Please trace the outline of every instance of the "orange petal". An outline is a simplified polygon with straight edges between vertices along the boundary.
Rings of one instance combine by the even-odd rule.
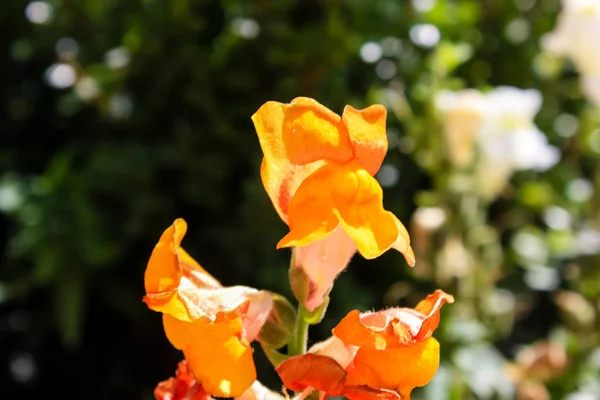
[[[154,392],[155,400],[205,400],[209,399],[209,395],[204,390],[202,386],[190,373],[186,361],[181,361],[178,365],[175,378],[174,376],[165,381],[159,383]]]
[[[189,307],[193,308],[194,290],[198,288],[219,288],[220,284],[197,263],[180,245],[187,230],[187,223],[182,219],[177,219],[162,235],[152,253],[145,272],[145,288],[147,293],[144,300],[151,309],[161,312],[171,312],[183,320],[192,320]]]
[[[277,248],[296,246],[297,247],[305,246],[329,236],[338,226],[338,220],[333,211],[334,207],[333,199],[331,195],[332,185],[337,176],[336,166],[325,164],[305,179],[296,192],[290,203],[288,211],[290,232],[278,243]]]
[[[165,230],[154,249],[150,258],[145,274],[145,288],[147,293],[155,294],[164,293],[170,293],[176,290],[179,286],[182,277],[194,281],[196,286],[207,287],[220,287],[220,283],[209,274],[186,252],[180,246],[181,242],[187,231],[187,223],[180,218],[175,220],[171,226]]]
[[[342,117],[348,131],[354,152],[354,157],[353,161],[364,168],[373,176],[379,169],[387,152],[388,145],[386,131],[386,108],[380,105],[373,105],[365,109],[358,110],[350,106],[345,107]]]
[[[355,357],[353,364],[349,369],[346,381],[347,385],[366,385],[370,387],[383,389],[396,390],[402,395],[402,399],[409,398],[411,392],[414,388],[426,385],[433,377],[439,366],[439,344],[433,337],[424,341],[416,343],[410,346],[400,348],[384,350],[376,350],[368,348],[360,348]]]
[[[278,247],[305,246],[330,235],[339,223],[343,229],[354,242],[361,254],[366,258],[371,259],[379,256],[393,246],[404,253],[409,263],[414,264],[414,255],[409,245],[408,235],[403,225],[389,212],[383,209],[383,192],[377,181],[364,169],[353,163],[342,165],[329,161],[307,177],[299,187],[291,201],[288,209],[290,233],[279,242]]]
[[[237,286],[224,288],[193,259],[180,245],[188,227],[183,219],[178,219],[162,235],[151,256],[145,274],[145,283],[147,294],[143,299],[152,310],[169,314],[180,320],[189,322],[204,317],[215,320],[218,313],[232,311],[246,305],[256,312],[260,310],[268,313],[270,297],[266,292],[260,292],[255,289],[242,286]],[[253,318],[254,322],[260,322],[258,318]],[[263,304],[257,307],[254,302]]]
[[[284,385],[288,388],[294,391],[301,391],[307,388],[313,388],[326,393],[330,396],[340,396],[343,392],[346,373],[342,367],[333,359],[325,356],[308,353],[289,358],[280,364],[276,369]]]
[[[177,348],[182,350],[193,375],[202,385],[208,394],[219,397],[233,397],[242,395],[253,383],[257,377],[252,356],[252,349],[247,341],[242,339],[243,324],[241,318],[235,315],[224,315],[220,320],[211,323],[208,319],[204,318],[191,322],[184,322],[165,314],[162,318],[166,334],[171,343]]]
[[[438,289],[434,293],[429,295],[415,307],[415,311],[424,315],[425,315],[423,322],[418,334],[415,336],[415,340],[424,340],[430,337],[438,326],[440,321],[440,310],[445,303],[452,304],[454,300],[453,296],[446,293]]]
[[[357,249],[355,244],[339,225],[330,235],[322,239],[301,247],[295,247],[294,252],[294,262],[297,267],[302,268],[309,280],[309,290],[304,305],[309,311],[313,311],[323,303],[325,297],[330,291],[336,278],[347,266]]]
[[[271,101],[264,104],[252,117],[253,122],[265,157],[261,167],[261,175],[264,186],[282,220],[287,223],[288,205],[300,183],[320,165],[321,160],[336,160],[342,162],[350,160],[352,156],[352,150],[346,129],[339,116],[314,100],[307,98],[296,98],[289,105]]]
[[[333,330],[333,334],[338,337],[346,344],[379,350],[383,350],[408,346],[414,343],[428,339],[439,324],[440,317],[439,313],[441,308],[444,304],[453,302],[453,297],[438,289],[434,294],[430,295],[424,300],[420,302],[416,309],[402,308],[393,308],[373,313],[361,313],[356,310],[350,312]]]

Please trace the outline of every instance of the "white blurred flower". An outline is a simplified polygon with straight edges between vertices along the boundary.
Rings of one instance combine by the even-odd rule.
[[[600,0],[563,0],[563,7],[558,19],[557,25],[554,31],[542,37],[542,46],[547,50],[553,53],[564,56],[570,59],[582,75],[582,84],[584,93],[596,104],[600,105],[600,53],[597,48],[600,41]]]
[[[529,89],[525,90],[512,87],[498,87],[489,93],[484,93],[471,89],[454,92],[441,91],[436,98],[436,106],[443,116],[443,123],[450,159],[455,165],[462,166],[471,165],[473,158],[473,151],[476,147],[480,151],[475,172],[478,191],[484,198],[492,198],[499,193],[506,184],[512,173],[518,170],[535,170],[542,171],[548,169],[559,161],[559,150],[548,144],[545,134],[539,130],[533,121],[542,104],[542,95],[536,90]]]
[[[470,165],[473,159],[475,139],[483,116],[487,114],[488,103],[484,94],[476,90],[471,89],[468,89],[456,92],[453,92],[445,90],[438,93],[435,99],[436,108],[442,113],[444,133],[446,139],[448,155],[453,164],[459,166],[465,166]]]

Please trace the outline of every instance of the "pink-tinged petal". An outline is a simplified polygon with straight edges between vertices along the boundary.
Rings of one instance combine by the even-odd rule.
[[[257,291],[257,292],[247,294],[248,301],[245,306],[238,309],[238,313],[242,319],[244,331],[244,337],[250,342],[254,340],[258,335],[262,327],[266,322],[273,307],[273,297],[270,292],[262,291]]]
[[[284,397],[280,394],[273,391],[262,385],[258,380],[253,383],[251,387],[244,392],[241,396],[235,398],[235,400],[284,400]]]
[[[373,105],[362,110],[358,110],[350,106],[346,106],[343,113],[342,118],[347,129],[354,152],[354,162],[365,168],[373,177],[379,169],[387,152],[388,145],[386,131],[386,118],[387,112],[384,106],[378,105]]]
[[[357,249],[356,245],[352,239],[348,236],[339,225],[331,234],[323,239],[314,242],[308,245],[294,248],[294,258],[295,266],[301,268],[309,279],[309,288],[308,295],[304,303],[305,307],[311,312],[323,303],[325,297],[333,287],[333,283],[336,278],[347,266]]]
[[[345,343],[335,336],[332,336],[325,341],[317,343],[310,348],[308,352],[315,354],[329,357],[335,360],[342,368],[346,369],[351,363],[358,349],[356,346],[350,346],[345,344]]]

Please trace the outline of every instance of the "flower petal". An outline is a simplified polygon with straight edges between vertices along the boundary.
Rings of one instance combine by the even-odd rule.
[[[315,344],[309,349],[309,353],[330,357],[336,361],[344,370],[351,363],[356,353],[357,348],[353,346],[347,346],[345,343],[335,336],[331,336],[331,337],[321,342]]]
[[[339,164],[329,161],[307,177],[299,187],[291,201],[288,209],[290,233],[279,242],[278,247],[305,246],[330,235],[339,224],[357,246],[359,252],[367,259],[376,258],[393,246],[403,253],[410,264],[414,264],[414,254],[410,248],[408,234],[398,219],[383,208],[383,192],[377,181],[364,169],[355,163]]]
[[[418,333],[415,337],[415,340],[419,341],[429,338],[438,326],[440,321],[440,310],[445,303],[452,304],[454,300],[453,296],[446,293],[438,289],[434,293],[429,295],[415,307],[415,311],[425,315],[422,325]]]
[[[247,341],[252,342],[258,335],[261,329],[267,320],[273,307],[274,302],[272,293],[265,291],[255,291],[253,292],[247,292],[245,295],[248,300],[243,306],[237,309],[238,315],[241,316],[243,324],[243,336]],[[221,304],[222,309],[224,309]]]
[[[351,400],[410,400],[407,398],[401,397],[401,395],[395,391],[391,390],[383,389],[377,389],[371,388],[367,386],[345,386],[343,394],[344,396]]]
[[[424,300],[419,303],[415,309],[403,308],[393,308],[373,313],[361,313],[357,310],[351,311],[333,330],[333,334],[338,337],[346,344],[379,350],[391,349],[409,346],[416,342],[424,341],[430,337],[439,324],[441,307],[445,304],[453,302],[453,297],[438,289],[434,294],[430,295]]]
[[[309,279],[309,289],[307,297],[304,302],[304,306],[311,312],[323,303],[325,297],[333,287],[333,283],[336,278],[347,266],[357,249],[356,245],[339,225],[330,235],[322,239],[301,247],[295,247],[294,252],[294,260],[295,266],[301,268]]]
[[[333,211],[334,207],[333,199],[331,195],[331,185],[337,176],[336,168],[328,164],[325,164],[305,179],[296,192],[290,203],[288,211],[290,232],[278,243],[277,248],[297,246],[298,247],[305,246],[329,236],[337,227],[339,223]]]
[[[210,398],[200,383],[193,377],[189,371],[186,361],[181,361],[178,365],[175,378],[174,376],[165,381],[159,383],[155,389],[154,394],[156,400],[207,400]]]
[[[397,237],[392,247],[393,248],[403,254],[409,266],[414,267],[416,261],[414,252],[410,245],[410,238],[407,230],[401,222],[394,214],[390,212],[390,214],[396,224],[396,226],[398,233]]]
[[[173,346],[183,351],[189,367],[193,375],[202,385],[208,394],[219,397],[233,397],[242,395],[252,384],[256,379],[256,373],[252,355],[252,348],[246,340],[241,339],[243,327],[241,318],[234,314],[230,315],[224,315],[219,321],[211,322],[204,317],[193,322],[180,321],[164,313],[163,320],[166,335]]]
[[[270,298],[268,294],[249,287],[237,286],[224,288],[189,255],[180,245],[188,227],[183,219],[178,219],[162,235],[151,256],[145,274],[145,285],[147,294],[143,299],[152,310],[168,314],[180,320],[189,322],[197,319],[206,317],[213,321],[217,318],[218,313],[233,311],[245,305],[256,313],[260,310],[268,314]],[[261,318],[254,318],[252,323],[258,323],[262,326]],[[263,304],[258,306],[254,302]]]
[[[402,399],[410,397],[410,393],[414,388],[426,385],[433,377],[439,366],[439,344],[433,337],[424,341],[416,343],[410,346],[400,348],[384,350],[376,350],[368,348],[360,348],[355,356],[353,364],[349,369],[346,381],[347,385],[365,385],[376,388],[396,390],[401,394]]]
[[[193,304],[196,296],[195,289],[200,288],[218,288],[222,286],[196,262],[180,245],[187,230],[187,223],[182,219],[176,219],[170,228],[165,230],[154,249],[145,272],[145,286],[147,295],[143,299],[151,309],[161,312],[170,312],[183,320],[192,320]]]
[[[335,212],[344,231],[354,240],[361,255],[368,259],[376,258],[389,249],[395,242],[398,236],[398,229],[392,215],[383,209],[383,192],[377,181],[364,169],[355,164],[351,164],[338,169],[334,180],[329,182],[334,198]]]
[[[347,128],[354,152],[354,162],[365,168],[373,177],[379,169],[387,152],[388,147],[386,131],[386,118],[387,112],[384,106],[378,105],[373,105],[362,110],[358,110],[350,106],[346,106],[343,113],[342,118]]]
[[[276,369],[284,385],[288,388],[294,391],[301,391],[307,388],[313,388],[324,392],[331,396],[341,396],[343,392],[346,373],[342,367],[334,360],[326,356],[307,353],[305,354],[296,356],[289,358],[281,363]]]
[[[234,398],[237,400],[284,400],[284,397],[280,394],[272,391],[263,385],[257,380],[253,383],[251,387],[244,392],[241,396]]]
[[[287,207],[300,182],[321,164],[321,160],[336,160],[344,163],[352,158],[352,149],[346,129],[339,116],[311,98],[296,98],[289,105],[271,101],[264,104],[252,117],[264,156],[261,173],[263,184],[273,204],[283,221],[287,223]]]

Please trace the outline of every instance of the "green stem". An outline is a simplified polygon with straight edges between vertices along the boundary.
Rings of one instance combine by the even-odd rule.
[[[296,323],[294,332],[294,336],[288,345],[288,355],[293,356],[303,354],[307,352],[307,348],[308,334],[309,324],[307,320],[306,316],[308,312],[305,307],[299,304],[297,315]]]

